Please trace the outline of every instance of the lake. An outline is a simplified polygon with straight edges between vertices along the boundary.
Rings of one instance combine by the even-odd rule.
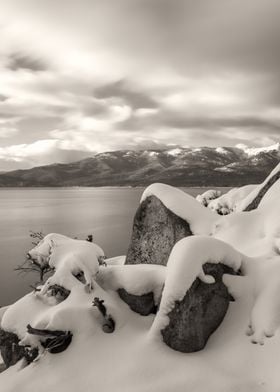
[[[0,230],[0,306],[10,304],[31,290],[30,285],[36,281],[37,277],[33,274],[23,275],[13,270],[25,260],[25,255],[32,246],[29,231],[41,231],[45,234],[55,232],[82,239],[86,238],[88,234],[93,234],[94,241],[104,249],[105,254],[109,257],[125,254],[127,250],[131,234],[133,218],[143,192],[143,188],[99,188],[80,187],[76,188],[0,188],[0,217],[1,221]],[[188,193],[194,196],[206,190],[199,188],[184,188]]]

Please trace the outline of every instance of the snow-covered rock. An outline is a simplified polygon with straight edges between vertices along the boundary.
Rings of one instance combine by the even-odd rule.
[[[149,196],[148,198],[142,201],[136,213],[134,220],[131,239],[126,259],[126,264],[139,264],[145,263],[162,265],[166,265],[170,253],[175,243],[182,238],[193,234],[187,221],[178,216],[164,205],[161,200],[154,196]]]
[[[213,225],[218,216],[202,206],[192,197],[180,190],[164,184],[153,184],[147,188],[143,194],[140,205],[135,215],[131,240],[128,251],[126,260],[126,264],[137,264],[144,263],[166,265],[171,251],[177,241],[187,236],[195,234],[210,234]]]
[[[181,240],[173,247],[167,266],[167,275],[159,310],[156,316],[152,329],[153,334],[161,333],[164,341],[167,345],[178,351],[187,352],[192,352],[200,350],[205,346],[209,337],[217,328],[223,320],[228,309],[229,303],[232,297],[222,279],[224,273],[236,275],[242,267],[243,259],[246,258],[227,244],[210,237],[200,236],[193,236]]]

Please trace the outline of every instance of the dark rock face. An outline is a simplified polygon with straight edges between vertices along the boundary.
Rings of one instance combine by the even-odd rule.
[[[166,265],[172,249],[176,242],[185,237],[192,235],[189,224],[184,220],[165,207],[163,203],[155,196],[151,196],[142,202],[137,211],[134,220],[132,236],[125,264],[149,264]]]
[[[197,278],[187,292],[182,301],[176,301],[173,309],[168,315],[170,322],[161,332],[164,341],[167,345],[175,350],[186,353],[195,352],[204,348],[211,334],[219,327],[225,316],[229,306],[229,302],[233,300],[222,280],[223,273],[236,274],[232,269],[220,263],[218,264],[206,263],[203,267],[205,273],[214,276],[216,282],[212,284],[206,284]]]
[[[277,173],[273,175],[267,183],[262,187],[257,195],[253,200],[244,210],[245,211],[250,211],[256,209],[259,205],[262,199],[266,193],[275,182],[280,179],[280,171],[277,172]]]
[[[27,350],[25,347],[18,344],[20,340],[16,334],[0,329],[0,347],[1,355],[5,364],[6,368],[7,368],[17,363],[20,359],[25,358],[28,363],[32,362],[36,357],[38,353],[37,349]]]
[[[126,290],[122,288],[123,289],[118,289],[118,293],[121,299],[129,305],[130,309],[137,313],[141,315],[146,316],[152,313],[156,313],[157,308],[154,301],[154,296],[152,292],[147,293],[142,295],[137,295],[129,294]]]

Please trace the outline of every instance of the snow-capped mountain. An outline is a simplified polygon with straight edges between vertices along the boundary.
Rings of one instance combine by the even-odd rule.
[[[208,147],[194,148],[172,148],[164,150],[143,150],[139,151],[125,150],[100,153],[80,161],[67,164],[55,164],[33,168],[28,170],[19,170],[0,174],[0,186],[141,186],[156,182],[161,182],[178,186],[239,186],[244,184],[261,182],[280,160],[280,142],[272,146],[264,148],[249,148],[243,145],[235,147],[224,147],[212,148]]]

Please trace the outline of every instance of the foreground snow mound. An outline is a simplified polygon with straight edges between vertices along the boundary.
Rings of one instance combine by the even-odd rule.
[[[256,185],[248,185],[238,188],[234,188],[230,190],[230,191],[221,196],[210,201],[207,205],[211,210],[216,212],[221,215],[226,215],[231,213],[237,210],[238,208],[239,203],[243,201],[245,197],[255,189]]]
[[[21,362],[0,374],[1,392],[47,392],[51,391],[70,392],[114,391],[149,392],[191,391],[200,392],[279,392],[280,386],[278,367],[280,360],[280,277],[280,206],[278,202],[279,180],[264,193],[261,189],[261,198],[257,208],[249,212],[237,212],[221,217],[201,205],[193,198],[174,188],[161,184],[150,186],[144,193],[142,202],[152,195],[157,197],[166,207],[189,223],[193,235],[178,242],[171,251],[167,267],[156,265],[123,265],[124,257],[107,260],[107,266],[100,266],[98,260],[105,253],[96,245],[54,234],[48,236],[29,254],[36,263],[52,266],[55,271],[49,282],[1,312],[1,329],[15,334],[22,340],[22,344],[39,348],[38,360],[24,368]],[[219,280],[204,266],[209,263],[217,268],[221,265],[236,272],[242,270],[243,276],[231,275],[222,270],[222,282],[235,301],[228,303],[223,321],[211,336],[204,349],[197,353],[185,354],[172,350],[163,343],[161,331],[170,325],[168,314],[172,312],[197,281],[210,290]],[[132,311],[118,294],[118,289],[125,289],[133,295],[144,295],[147,291],[152,292],[159,307],[158,314],[144,317]],[[28,323],[34,330],[63,331],[71,333],[72,341],[67,350],[55,355],[45,346],[44,337],[27,332]],[[59,302],[53,294],[55,288],[66,288],[70,292]],[[108,331],[109,318],[113,327]]]

